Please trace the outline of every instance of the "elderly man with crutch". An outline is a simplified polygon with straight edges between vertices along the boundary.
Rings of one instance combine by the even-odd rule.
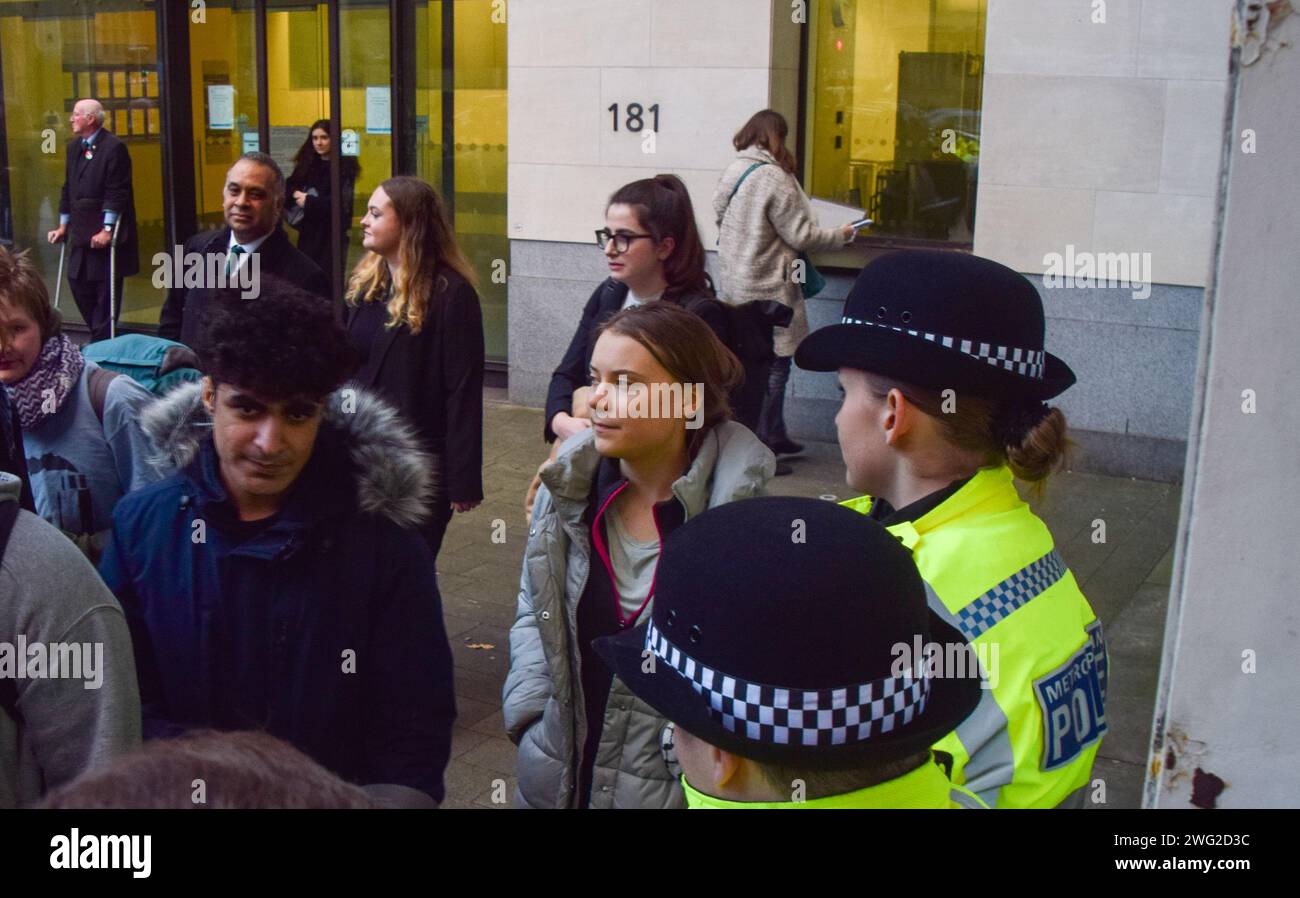
[[[47,235],[50,243],[64,242],[72,248],[67,263],[68,280],[75,300],[90,333],[91,342],[111,337],[120,309],[123,279],[139,272],[137,232],[134,207],[131,158],[124,143],[103,127],[104,109],[95,99],[81,99],[75,103],[70,121],[75,137],[68,146],[65,179],[60,202],[60,224]],[[65,251],[61,250],[61,270]]]

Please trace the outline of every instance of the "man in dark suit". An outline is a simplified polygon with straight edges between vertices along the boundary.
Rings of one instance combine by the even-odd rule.
[[[233,280],[242,265],[256,264],[253,272],[278,276],[329,303],[332,299],[327,277],[313,261],[294,247],[279,224],[285,197],[285,179],[277,163],[268,154],[253,152],[242,155],[227,173],[223,194],[224,228],[199,234],[186,241],[183,254],[198,253],[206,260],[213,254],[221,256],[227,277]],[[212,283],[186,288],[179,277],[174,277],[160,316],[159,336],[192,346],[196,344],[212,298],[223,284]]]
[[[67,239],[72,249],[66,270],[73,295],[93,341],[108,338],[110,331],[110,252],[116,252],[115,316],[120,316],[123,278],[139,272],[138,249],[130,156],[125,144],[103,127],[104,109],[94,98],[76,101],[70,121],[75,136],[68,147],[64,182],[60,202],[60,225],[46,236],[51,244]],[[110,248],[114,224],[119,228],[116,250]]]

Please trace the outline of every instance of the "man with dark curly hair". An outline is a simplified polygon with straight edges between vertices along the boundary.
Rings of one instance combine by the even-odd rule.
[[[119,500],[101,572],[126,611],[135,644],[146,740],[198,728],[233,730],[259,729],[284,739],[327,768],[391,803],[415,807],[441,801],[454,715],[452,664],[430,552],[414,528],[429,513],[432,465],[412,430],[381,400],[361,390],[339,388],[356,364],[352,351],[328,307],[284,281],[267,277],[260,298],[249,301],[232,291],[213,302],[198,349],[207,375],[201,383],[180,387],[144,410],[143,426],[180,473]]]

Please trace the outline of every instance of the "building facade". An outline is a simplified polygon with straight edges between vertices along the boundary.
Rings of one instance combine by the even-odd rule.
[[[812,327],[834,322],[856,271],[877,253],[911,245],[973,251],[1025,272],[1040,287],[1047,311],[1047,345],[1073,365],[1080,382],[1059,399],[1079,445],[1075,467],[1170,481],[1181,477],[1192,401],[1201,306],[1208,272],[1230,42],[1231,0],[711,0],[632,0],[612,6],[593,0],[512,0],[509,27],[510,135],[508,196],[510,398],[519,403],[541,405],[549,375],[573,331],[582,303],[607,271],[591,233],[602,225],[606,198],[621,184],[665,170],[681,175],[691,191],[706,248],[714,248],[717,234],[710,201],[716,180],[732,156],[731,137],[752,113],[769,106],[784,114],[809,194],[867,211],[878,221],[848,252],[813,258],[829,284],[808,306]],[[833,376],[795,371],[785,413],[795,436],[833,440],[838,393]],[[659,114],[631,132],[624,121],[632,103]]]
[[[1080,383],[1060,398],[1080,446],[1074,464],[1087,469],[1174,481],[1183,467],[1217,186],[1232,0],[557,0],[212,0],[208,2],[0,0],[0,237],[34,252],[53,288],[59,253],[43,237],[56,224],[69,110],[79,96],[97,96],[133,156],[143,269],[125,285],[123,325],[147,331],[155,325],[163,297],[152,281],[151,258],[221,220],[221,177],[241,151],[264,149],[289,168],[313,121],[332,118],[361,168],[352,208],[339,213],[355,222],[374,188],[393,173],[424,176],[446,196],[459,235],[481,276],[489,361],[508,381],[511,400],[538,406],[586,298],[607,271],[593,240],[610,193],[628,181],[667,170],[689,186],[713,270],[717,230],[710,203],[715,181],[732,156],[731,137],[752,113],[770,106],[787,117],[803,183],[812,196],[868,213],[876,223],[846,252],[813,257],[829,286],[808,304],[813,327],[834,321],[857,269],[881,252],[912,245],[975,252],[1008,264],[1036,280],[1046,303],[1048,345],[1078,371]],[[835,379],[795,370],[786,415],[797,438],[834,439]],[[354,223],[347,264],[361,255]]]
[[[105,126],[125,142],[132,157],[142,270],[124,285],[122,326],[143,331],[156,327],[164,295],[153,283],[152,259],[199,230],[222,224],[221,197],[224,173],[240,154],[253,149],[271,153],[288,175],[314,121],[332,118],[343,155],[356,157],[360,167],[352,207],[339,212],[353,222],[346,271],[362,254],[356,224],[373,189],[394,174],[415,174],[431,182],[448,199],[460,241],[480,272],[488,355],[504,364],[506,288],[503,276],[491,278],[492,262],[506,256],[506,0],[99,0],[91,5],[80,0],[0,1],[0,237],[33,252],[53,289],[60,252],[43,238],[56,223],[70,110],[78,98],[95,97],[106,107]],[[81,323],[71,301],[61,309],[73,327]]]

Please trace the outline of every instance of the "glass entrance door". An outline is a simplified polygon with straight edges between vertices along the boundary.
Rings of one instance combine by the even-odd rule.
[[[71,108],[79,97],[94,96],[109,110],[105,126],[125,141],[133,161],[136,212],[139,223],[141,272],[125,282],[122,326],[149,331],[156,323],[166,293],[153,285],[153,259],[196,230],[223,226],[221,199],[227,169],[244,151],[268,151],[289,176],[310,146],[309,131],[337,105],[341,128],[337,150],[359,167],[342,220],[347,223],[345,274],[362,256],[357,222],[373,189],[396,170],[422,177],[438,189],[452,213],[457,234],[479,276],[489,360],[504,360],[506,352],[506,29],[504,6],[495,0],[429,0],[417,3],[377,0],[210,0],[183,17],[153,0],[51,0],[41,3],[0,0],[0,237],[33,252],[53,293],[60,253],[44,237],[57,224]],[[337,14],[337,82],[332,84],[330,10]],[[81,322],[65,282],[61,309],[70,322]],[[178,164],[164,184],[164,146]],[[172,54],[173,69],[164,71],[163,50]],[[164,134],[163,109],[174,115]],[[288,226],[290,240],[298,244],[301,233]],[[173,36],[160,46],[160,29]]]
[[[341,155],[342,242],[345,260],[343,283],[362,254],[357,223],[372,190],[392,174],[392,125],[389,3],[339,1],[339,74],[338,95],[341,128],[337,140],[331,140],[330,152]],[[327,131],[331,110],[329,4],[272,0],[267,5],[267,87],[270,127],[270,152],[289,178],[298,171],[293,187],[307,194],[315,150],[310,139],[315,126]],[[325,269],[330,257],[301,242],[302,234],[289,227],[290,237]]]
[[[152,287],[150,258],[164,248],[161,109],[155,2],[106,2],[95,4],[96,12],[86,13],[87,4],[75,2],[18,3],[7,0],[0,3],[0,74],[3,96],[0,106],[0,236],[31,252],[54,296],[60,249],[46,241],[46,234],[58,225],[60,193],[64,182],[71,110],[79,98],[97,98],[105,108],[104,127],[123,141],[132,159],[135,210],[139,235],[140,273],[124,281],[121,325],[156,323],[163,297]],[[60,311],[69,322],[82,323],[66,281],[61,290]]]
[[[416,4],[416,173],[437,188],[453,212],[456,235],[479,276],[487,358],[504,360],[507,352],[506,275],[509,245],[506,229],[507,128],[506,83],[506,28],[500,5],[488,0],[432,0]]]
[[[208,2],[203,18],[191,17],[188,29],[190,57],[189,74],[195,171],[193,186],[198,229],[223,226],[222,199],[225,175],[232,163],[245,151],[259,149],[259,92],[258,88],[256,14],[254,0],[231,0],[223,6]]]

